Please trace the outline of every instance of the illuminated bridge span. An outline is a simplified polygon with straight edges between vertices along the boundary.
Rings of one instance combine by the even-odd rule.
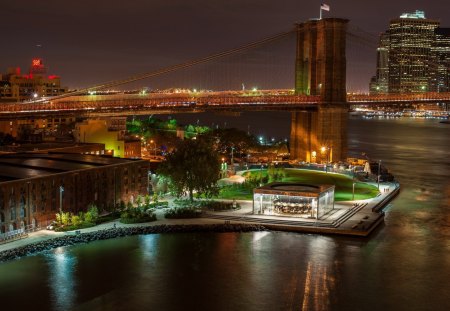
[[[202,93],[164,93],[132,94],[96,95],[81,95],[62,98],[49,101],[0,104],[0,119],[25,118],[31,118],[50,116],[97,116],[134,115],[156,113],[196,112],[211,111],[244,111],[285,110],[290,111],[311,109],[323,103],[321,96],[295,95],[293,90],[260,90],[251,92],[241,91],[208,92]],[[375,95],[347,94],[347,103],[351,105],[397,105],[402,103],[413,104],[432,102],[450,102],[450,93],[421,93],[423,94]]]
[[[450,102],[450,92],[443,92],[439,93],[433,92],[426,92],[428,93],[404,94],[379,94],[375,95],[357,94],[347,94],[347,102],[351,104],[371,104],[369,103],[377,104],[381,103],[394,104],[401,102],[415,103],[426,102]]]
[[[320,102],[320,96],[293,95],[293,91],[283,90],[269,90],[271,91],[243,92],[219,92],[197,93],[175,93],[171,94],[153,93],[144,95],[130,94],[102,95],[90,95],[76,96],[43,102],[8,103],[0,105],[0,119],[40,117],[45,116],[98,116],[133,115],[156,113],[196,112],[230,110],[243,111],[260,110],[291,110],[312,108]]]

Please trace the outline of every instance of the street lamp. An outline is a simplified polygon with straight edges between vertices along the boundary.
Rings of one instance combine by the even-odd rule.
[[[380,188],[380,181],[381,165],[381,160],[379,160],[378,165],[378,174],[377,179],[378,187],[378,191]]]
[[[327,147],[323,146],[322,146],[320,150],[321,152],[321,160],[323,161],[324,157],[325,158],[325,162],[327,162],[328,158],[327,154],[326,153]]]
[[[355,192],[355,182],[353,182],[353,186],[352,189],[353,187],[352,196],[352,202],[354,200]]]
[[[312,151],[311,155],[312,157],[311,161],[312,163],[316,163],[317,152],[316,151]]]
[[[61,185],[59,188],[60,198],[60,214],[62,214],[62,200],[64,189],[65,188]]]
[[[150,195],[150,184],[151,176],[151,172],[152,171],[148,170],[147,175],[147,194]]]
[[[116,195],[116,171],[117,167],[114,167],[113,173],[114,189],[114,194],[113,192],[114,196],[113,198],[114,210],[118,209],[117,208]]]
[[[27,217],[28,218],[27,223],[28,227],[31,228],[30,223],[31,225],[31,212],[30,195],[30,183],[28,180],[27,185],[27,197],[28,195],[27,202],[27,210],[28,208]]]
[[[153,147],[154,152],[154,156],[156,159],[156,143],[152,140],[150,140],[150,143],[154,145],[154,149]]]
[[[223,157],[222,156],[221,173],[222,178],[226,177],[225,176],[226,169],[225,158]]]
[[[234,146],[232,146],[231,149],[231,165],[235,164],[234,163]]]

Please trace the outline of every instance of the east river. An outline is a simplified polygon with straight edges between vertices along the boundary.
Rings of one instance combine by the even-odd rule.
[[[385,223],[368,239],[274,232],[206,234],[166,234],[128,237],[63,248],[5,263],[0,264],[0,310],[450,310],[450,187],[449,180],[450,162],[450,126],[434,120],[418,119],[371,119],[352,118],[349,123],[349,149],[351,154],[360,155],[363,151],[373,159],[381,159],[401,184],[402,192],[386,209]]]

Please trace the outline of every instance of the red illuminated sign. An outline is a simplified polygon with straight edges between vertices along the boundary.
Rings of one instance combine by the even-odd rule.
[[[42,66],[42,60],[40,59],[33,59],[32,62],[32,66],[34,67],[38,66]]]

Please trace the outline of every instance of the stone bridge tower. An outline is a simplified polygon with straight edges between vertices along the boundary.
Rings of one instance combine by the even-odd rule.
[[[314,111],[301,111],[292,113],[291,136],[290,144],[291,158],[311,162],[328,162],[342,160],[347,157],[347,119],[348,107],[346,103],[346,27],[349,20],[336,18],[327,18],[318,20],[311,20],[297,25],[297,47],[295,73],[295,90],[296,94],[313,95],[321,95],[322,101]]]

